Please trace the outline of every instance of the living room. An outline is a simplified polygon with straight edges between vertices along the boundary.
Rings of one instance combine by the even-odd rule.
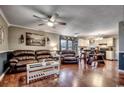
[[[47,6],[39,5],[15,5],[17,6],[9,5],[1,5],[0,8],[0,70],[0,86],[3,87],[100,87],[107,87],[124,86],[124,77],[123,70],[124,65],[119,56],[120,51],[124,50],[120,46],[123,42],[123,26],[123,6],[104,6],[100,5],[92,6],[93,5],[86,6],[80,5],[76,6],[46,5]],[[48,76],[43,74],[47,73]],[[52,71],[48,73],[47,71]],[[122,43],[119,43],[120,40]],[[47,65],[48,67],[46,71]]]

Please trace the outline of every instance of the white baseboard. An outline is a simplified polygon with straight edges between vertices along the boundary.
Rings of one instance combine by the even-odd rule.
[[[120,70],[119,68],[118,72],[124,73],[124,70]]]
[[[2,74],[0,77],[0,80],[1,82],[7,72],[10,68],[9,66]]]

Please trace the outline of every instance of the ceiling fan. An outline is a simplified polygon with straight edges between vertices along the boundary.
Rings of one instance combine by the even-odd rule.
[[[55,27],[55,25],[66,25],[66,23],[61,21],[56,20],[59,18],[61,18],[58,13],[53,13],[55,14],[47,16],[44,18],[40,17],[36,15],[34,15],[32,16],[36,18],[41,21],[43,22],[37,25],[40,25],[38,26],[44,25],[48,25],[50,27]]]

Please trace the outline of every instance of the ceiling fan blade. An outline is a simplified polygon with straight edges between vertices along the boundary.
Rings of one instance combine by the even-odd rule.
[[[42,24],[38,24],[38,26],[46,25],[42,23],[40,23]]]
[[[32,16],[39,19],[43,19],[41,17],[34,15]]]
[[[67,23],[63,22],[58,22],[58,24],[63,25],[67,25]]]
[[[36,18],[40,21],[48,21],[48,18],[42,18],[38,16],[34,15],[32,16]]]

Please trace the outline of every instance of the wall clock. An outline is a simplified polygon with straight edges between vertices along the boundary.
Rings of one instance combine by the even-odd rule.
[[[2,26],[0,26],[0,44],[2,44],[4,39],[4,27]]]

